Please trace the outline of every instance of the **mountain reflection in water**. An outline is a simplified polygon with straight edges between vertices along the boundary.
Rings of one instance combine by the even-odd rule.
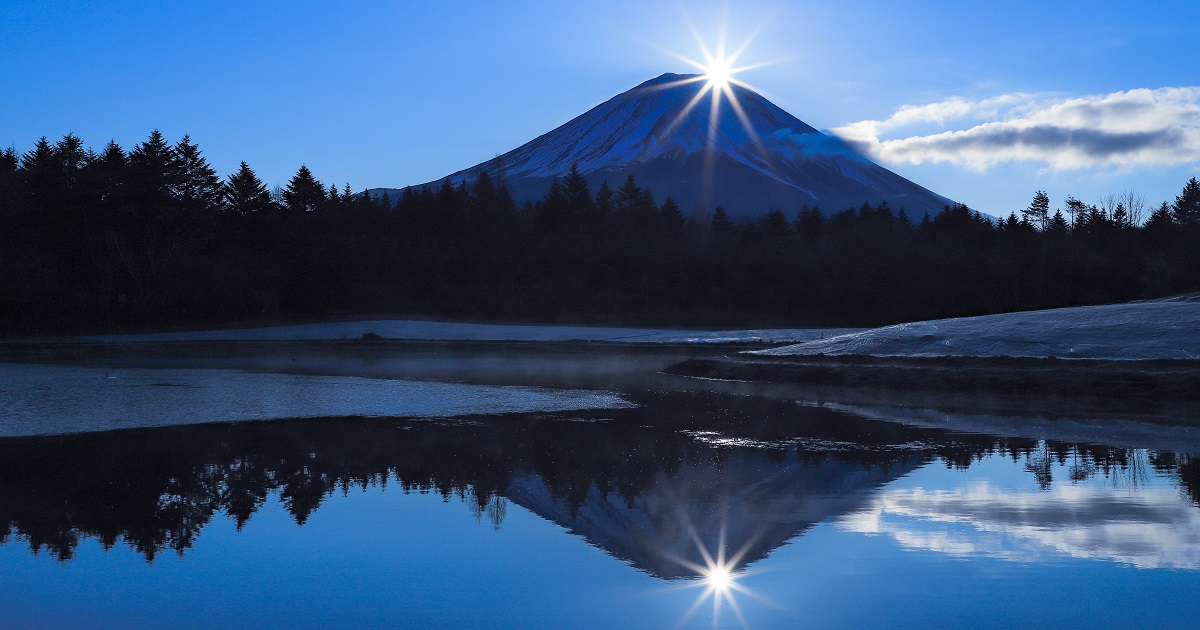
[[[170,549],[184,556],[216,514],[227,514],[241,528],[274,493],[299,526],[333,495],[371,486],[459,498],[481,520],[501,529],[509,501],[562,526],[606,552],[651,575],[667,579],[697,577],[694,568],[726,541],[729,556],[740,552],[737,569],[762,558],[820,522],[834,521],[845,530],[893,536],[903,546],[956,554],[979,553],[1030,561],[1045,550],[1076,557],[1098,557],[1145,567],[1200,568],[1200,459],[1187,455],[959,433],[904,425],[779,400],[718,394],[674,392],[631,395],[635,409],[471,417],[452,420],[354,418],[170,427],[54,437],[0,439],[0,542],[25,541],[31,550],[69,561],[83,538],[95,538],[106,548],[126,544],[149,560]],[[883,487],[929,463],[959,470],[996,459],[1011,460],[1045,492],[1028,492],[981,485],[938,493]],[[1151,477],[1160,483],[1142,489],[1135,481]],[[1089,480],[1135,479],[1123,486]]]

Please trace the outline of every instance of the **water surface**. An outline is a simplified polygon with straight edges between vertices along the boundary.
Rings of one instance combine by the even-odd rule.
[[[194,424],[0,439],[1,626],[145,626],[692,627],[987,625],[1188,627],[1200,613],[1200,451],[1189,427],[1156,426],[1122,433],[1114,445],[1079,418],[1064,425],[1006,417],[1002,431],[987,433],[980,415],[964,418],[969,431],[954,430],[954,415],[843,404],[821,403],[775,393],[676,386],[637,363],[645,386],[586,390],[536,389],[538,407],[489,408],[508,384],[477,391],[458,383],[358,378],[382,387],[439,386],[458,405],[437,411]],[[226,391],[286,375],[232,371],[148,369],[127,379],[190,379],[220,371]],[[171,403],[202,410],[207,399],[180,387],[157,387],[167,397],[129,412],[152,414]],[[558,396],[603,404],[552,407]],[[292,395],[288,413],[302,414],[305,400]]]

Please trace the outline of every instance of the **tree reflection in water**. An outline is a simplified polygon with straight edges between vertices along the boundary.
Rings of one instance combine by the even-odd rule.
[[[351,418],[175,427],[0,441],[0,542],[25,541],[33,552],[69,561],[83,538],[95,538],[107,549],[124,543],[151,561],[167,549],[184,555],[216,514],[226,514],[241,528],[274,492],[297,524],[302,526],[329,496],[358,488],[398,486],[402,492],[434,493],[464,502],[478,519],[500,529],[510,500],[585,537],[590,543],[648,573],[665,578],[696,577],[691,566],[704,565],[696,547],[712,546],[723,536],[743,542],[740,565],[753,562],[821,520],[855,511],[876,489],[930,461],[964,469],[986,457],[1006,456],[1021,462],[1043,488],[1102,475],[1132,483],[1149,474],[1172,477],[1195,503],[1200,495],[1200,462],[1192,455],[956,433],[934,428],[917,428],[778,400],[716,394],[676,392],[633,396],[640,408],[597,412],[469,418],[452,420]],[[1053,480],[1053,462],[1069,467],[1068,477]]]

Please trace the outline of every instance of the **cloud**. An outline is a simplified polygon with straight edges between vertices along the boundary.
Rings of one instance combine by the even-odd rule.
[[[830,131],[876,160],[895,163],[947,162],[984,170],[996,164],[1020,162],[1043,164],[1053,169],[1076,169],[1102,167],[1177,165],[1200,162],[1200,87],[1137,89],[1103,95],[1064,99],[1016,93],[975,102],[959,98],[923,105],[902,107],[888,119],[860,121]],[[922,134],[912,128],[932,126],[948,130]]]
[[[1024,563],[1038,562],[1050,557],[1067,557],[1111,561],[1143,568],[1200,569],[1200,511],[1175,489],[1167,486],[1140,489],[1135,493],[1116,491],[1111,487],[1081,486],[1057,486],[1048,492],[1022,492],[1004,489],[982,482],[971,486],[949,490],[893,489],[880,492],[866,508],[839,518],[838,527],[850,531],[891,537],[905,548],[931,551],[957,557],[981,556]]]

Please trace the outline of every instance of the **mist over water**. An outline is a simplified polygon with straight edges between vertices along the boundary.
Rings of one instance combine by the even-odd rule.
[[[1064,425],[1007,415],[1000,435],[981,430],[986,416],[814,399],[786,389],[675,378],[658,374],[680,351],[624,352],[497,348],[470,360],[441,347],[391,357],[324,354],[108,359],[85,366],[3,365],[5,401],[28,400],[2,409],[5,426],[85,427],[88,418],[108,418],[82,433],[0,437],[0,570],[9,578],[0,593],[0,625],[90,625],[98,617],[117,625],[346,625],[580,627],[749,626],[950,624],[992,619],[1037,623],[1049,618],[1102,626],[1179,626],[1200,612],[1192,595],[1200,585],[1200,460],[1192,428],[1160,426],[1122,433],[1114,446],[1088,418],[1063,418]],[[53,401],[61,416],[32,417],[35,400]],[[713,566],[732,587],[714,590]]]

